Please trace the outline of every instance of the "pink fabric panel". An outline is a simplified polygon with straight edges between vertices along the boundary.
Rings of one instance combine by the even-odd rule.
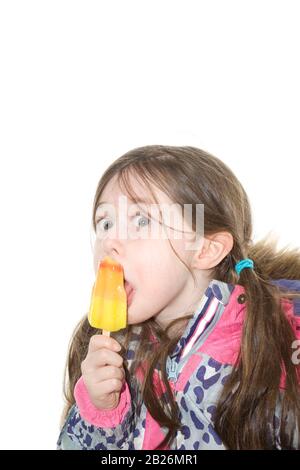
[[[212,332],[201,347],[200,351],[210,356],[221,363],[233,365],[236,361],[240,346],[241,336],[246,304],[239,304],[237,301],[237,297],[245,292],[243,286],[236,286],[232,293],[229,301],[220,319]]]
[[[154,419],[148,410],[146,415],[145,432],[142,450],[143,449],[148,450],[152,450],[156,448],[163,440],[165,436],[161,430],[160,426]],[[154,371],[154,390],[156,394],[158,401],[162,393],[165,393],[166,389],[163,383],[160,379],[159,373],[156,371]],[[158,447],[159,450],[169,449],[169,447]],[[170,383],[172,390],[174,386]]]
[[[161,430],[160,426],[153,418],[147,410],[146,418],[145,431],[145,432],[143,444],[142,449],[145,450],[151,450],[156,449],[156,448],[163,440],[165,436]],[[169,447],[158,447],[158,450],[164,450],[169,449]]]
[[[195,355],[193,354],[189,359],[187,363],[179,375],[178,379],[175,385],[175,390],[179,391],[183,391],[187,382],[194,371],[199,365],[202,359],[202,356]]]
[[[293,302],[287,299],[283,299],[281,302],[288,318],[292,326],[295,333],[297,339],[300,340],[300,318],[299,316],[295,316]],[[300,353],[296,352],[299,351],[300,345],[295,345],[297,346],[293,349],[291,344],[291,357],[296,360],[300,361]],[[283,370],[280,382],[280,387],[281,389],[285,389],[286,377],[286,372],[284,367]],[[299,383],[300,381],[300,374],[298,371],[299,377]]]

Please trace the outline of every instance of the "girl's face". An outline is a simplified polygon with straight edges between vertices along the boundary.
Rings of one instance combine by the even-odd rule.
[[[96,272],[100,260],[106,256],[110,256],[122,265],[124,270],[125,287],[128,292],[128,324],[134,324],[142,322],[152,317],[162,326],[166,326],[171,320],[183,315],[199,297],[198,291],[195,297],[195,285],[191,274],[174,253],[168,240],[172,243],[174,249],[183,261],[190,266],[191,260],[194,253],[191,249],[186,249],[188,243],[191,239],[191,229],[187,225],[181,226],[177,222],[172,224],[172,219],[168,219],[168,226],[177,227],[184,230],[184,233],[171,229],[167,229],[164,225],[159,223],[159,212],[155,220],[149,217],[149,213],[156,214],[156,208],[150,210],[150,202],[135,204],[121,191],[115,177],[107,184],[101,195],[96,214],[96,239],[94,249],[94,268]],[[161,208],[163,203],[166,207],[175,206],[166,195],[157,189],[153,188]],[[131,181],[132,186],[135,192],[142,199],[148,200],[149,196],[141,186],[135,181]],[[133,293],[129,294],[132,287]]]

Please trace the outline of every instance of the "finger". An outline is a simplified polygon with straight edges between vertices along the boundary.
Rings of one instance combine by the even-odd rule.
[[[119,351],[121,350],[121,346],[114,338],[103,335],[94,335],[90,338],[88,352],[93,352],[98,350],[102,348],[106,348],[111,350],[114,351]]]
[[[106,366],[110,366],[121,367],[123,364],[123,358],[119,354],[107,349],[101,349],[89,354],[83,362],[82,367],[87,371],[92,371],[96,368]]]
[[[103,382],[110,379],[117,379],[121,381],[122,382],[124,382],[125,378],[125,372],[123,368],[116,367],[112,366],[107,366],[99,369],[95,371],[96,370],[92,371],[95,372],[89,376],[88,374],[88,376],[89,380],[93,382],[94,384],[96,383]]]
[[[104,396],[113,392],[120,392],[123,386],[123,382],[118,379],[109,379],[97,384],[93,387],[93,394],[95,397],[99,397],[99,399]]]

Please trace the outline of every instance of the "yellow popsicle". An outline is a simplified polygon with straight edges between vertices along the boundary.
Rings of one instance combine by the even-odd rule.
[[[117,331],[126,327],[127,323],[127,298],[124,283],[123,267],[110,257],[105,257],[99,264],[97,275],[92,292],[90,308],[88,316],[88,320],[91,326],[103,330],[103,333],[109,336],[110,332]]]

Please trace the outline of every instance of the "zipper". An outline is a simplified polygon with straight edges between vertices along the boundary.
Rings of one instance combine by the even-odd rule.
[[[178,365],[174,360],[173,362],[172,360],[171,365],[169,372],[169,379],[175,382],[177,379],[177,371]]]
[[[198,348],[203,345],[207,337],[211,332],[221,317],[224,309],[222,311],[218,308],[211,322],[207,328],[203,331],[202,332],[197,340],[198,346],[197,345]],[[171,360],[171,361],[168,378],[170,380],[175,383],[177,380],[179,364],[181,365],[181,370],[183,370],[190,356],[189,352],[182,360],[181,358],[178,364],[175,360]]]

